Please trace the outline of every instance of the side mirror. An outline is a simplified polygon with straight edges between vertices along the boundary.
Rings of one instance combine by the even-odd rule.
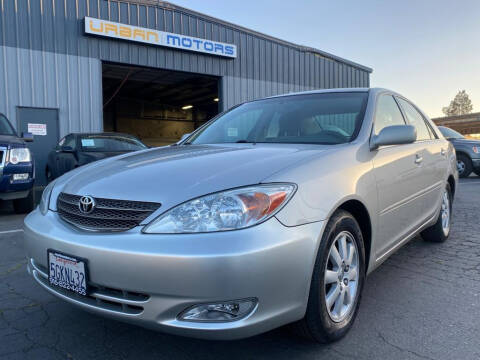
[[[26,142],[33,142],[34,138],[33,134],[29,132],[22,132],[22,139]]]
[[[62,152],[71,153],[75,152],[73,148],[70,146],[62,146],[60,149]]]
[[[410,125],[391,125],[393,126],[388,126],[382,129],[378,135],[374,135],[371,140],[370,149],[375,150],[381,146],[392,145],[407,144],[415,142],[417,137],[416,130],[414,126]]]
[[[191,133],[185,133],[187,134],[183,134],[181,137],[180,141],[182,141],[191,135]]]

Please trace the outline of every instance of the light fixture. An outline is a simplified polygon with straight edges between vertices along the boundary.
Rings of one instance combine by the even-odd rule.
[[[218,98],[214,98],[213,101],[215,102],[219,102],[219,98],[217,97]]]
[[[193,108],[193,105],[185,105],[187,106],[183,106],[182,109],[183,110],[187,110]]]
[[[182,321],[197,322],[228,322],[241,319],[249,315],[256,309],[257,303],[257,298],[248,298],[246,299],[235,300],[217,303],[198,304],[187,309],[183,312],[179,314],[178,319]]]

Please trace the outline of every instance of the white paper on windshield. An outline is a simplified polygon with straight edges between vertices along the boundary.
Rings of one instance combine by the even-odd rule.
[[[81,139],[81,142],[82,146],[87,147],[94,147],[95,145],[94,140],[92,139]]]

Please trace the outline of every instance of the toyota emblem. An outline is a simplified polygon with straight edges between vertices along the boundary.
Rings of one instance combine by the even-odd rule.
[[[80,199],[79,204],[79,208],[82,213],[87,214],[91,213],[94,210],[95,206],[95,201],[93,197],[89,196],[82,196]]]

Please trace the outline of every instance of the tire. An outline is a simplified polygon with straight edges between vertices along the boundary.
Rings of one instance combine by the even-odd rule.
[[[469,176],[471,174],[472,170],[472,163],[469,157],[463,154],[458,154],[457,157],[457,168],[459,172],[459,177],[461,178],[465,178]]]
[[[360,303],[365,277],[365,253],[362,233],[356,220],[351,214],[343,210],[337,210],[330,219],[324,231],[317,255],[313,271],[307,308],[304,318],[293,325],[295,332],[311,340],[321,343],[327,343],[339,340],[346,335],[355,320]],[[327,267],[335,269],[331,254],[332,246],[339,250],[337,254],[343,255],[340,249],[341,236],[351,236],[346,238],[348,250],[346,254],[350,254],[352,245],[356,245],[356,253],[353,257],[355,261],[350,262],[350,268],[343,267],[330,278],[335,280],[327,280]],[[345,305],[348,298],[344,298],[341,308],[346,307],[345,313],[341,316],[341,312],[335,313],[336,302],[331,302],[332,306],[327,310],[327,295],[332,295],[337,287],[342,287],[346,297],[348,288],[351,294],[356,288],[349,305]],[[348,286],[340,278],[351,276]],[[353,276],[353,269],[356,269],[356,280],[352,280]],[[338,299],[342,298],[341,294]]]
[[[444,193],[442,195],[442,200],[440,212],[437,220],[435,224],[421,232],[421,236],[425,241],[434,242],[445,242],[448,238],[450,234],[451,223],[452,213],[452,195],[450,185],[447,183]],[[444,218],[445,220],[445,214],[447,214],[448,227],[445,227]],[[448,204],[444,204],[446,200],[448,200]],[[445,211],[448,210],[448,213]],[[447,196],[447,198],[444,197]]]
[[[47,182],[47,184],[54,180],[53,177],[52,173],[48,166],[46,168],[46,173],[45,171]]]
[[[20,214],[28,213],[32,211],[34,208],[35,203],[34,198],[34,190],[32,189],[29,193],[27,197],[13,200],[13,205],[15,213]]]

